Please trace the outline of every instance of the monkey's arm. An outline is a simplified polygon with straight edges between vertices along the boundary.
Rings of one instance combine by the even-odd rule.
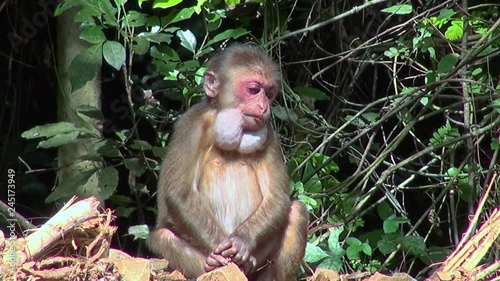
[[[213,260],[214,257],[222,256],[230,259],[245,270],[245,272],[250,272],[256,267],[256,258],[254,255],[259,245],[263,245],[270,240],[279,235],[284,231],[284,227],[286,223],[288,210],[291,203],[288,194],[288,177],[285,166],[282,159],[280,147],[274,135],[273,135],[264,157],[255,167],[259,181],[260,189],[263,199],[258,209],[232,233],[221,243],[216,247],[208,259],[206,268],[210,269],[222,265]]]
[[[209,252],[223,239],[227,236],[215,219],[207,204],[198,192],[195,185],[199,176],[195,167],[199,156],[198,151],[204,149],[202,141],[206,141],[206,133],[203,129],[203,120],[207,119],[207,110],[203,103],[194,107],[177,121],[168,151],[163,164],[160,176],[158,190],[159,207],[158,214],[158,225],[172,227],[174,231],[190,244],[205,252]]]
[[[260,242],[271,237],[282,230],[286,222],[286,214],[291,203],[289,198],[288,191],[289,187],[287,170],[283,161],[280,147],[276,135],[272,134],[268,150],[262,162],[257,165],[256,170],[258,174],[260,188],[263,198],[262,202],[257,210],[229,236],[238,236],[251,243],[253,247]]]

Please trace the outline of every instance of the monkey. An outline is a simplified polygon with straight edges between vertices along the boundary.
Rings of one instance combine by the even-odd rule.
[[[204,77],[203,87],[206,98],[186,111],[176,122],[159,175],[157,196],[158,212],[156,227],[150,233],[146,243],[152,252],[168,260],[170,269],[180,270],[187,278],[195,278],[204,273],[226,265],[230,262],[235,263],[251,280],[268,281],[286,281],[294,279],[305,252],[309,215],[303,203],[289,198],[289,180],[278,137],[269,122],[272,104],[279,94],[280,73],[279,68],[269,55],[257,47],[243,44],[234,44],[217,54],[208,61]]]

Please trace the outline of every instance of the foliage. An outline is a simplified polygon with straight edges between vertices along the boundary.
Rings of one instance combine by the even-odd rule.
[[[263,6],[260,1],[206,0],[190,2],[175,0],[139,1],[132,3],[122,0],[67,0],[57,11],[58,15],[74,5],[80,10],[74,19],[82,24],[81,38],[90,46],[73,60],[68,74],[74,90],[82,86],[102,67],[108,67],[120,75],[128,98],[124,116],[131,119],[133,126],[110,130],[105,137],[64,122],[39,126],[25,132],[23,138],[40,140],[37,147],[48,148],[76,142],[87,142],[90,146],[89,154],[83,158],[106,163],[104,170],[91,170],[61,184],[47,200],[56,200],[67,196],[94,173],[107,174],[106,183],[101,192],[115,205],[119,216],[128,217],[137,212],[151,213],[149,208],[140,209],[140,196],[151,197],[146,176],[156,176],[169,132],[162,124],[174,122],[178,115],[202,97],[201,82],[206,59],[229,40],[256,41],[276,54],[283,69],[283,98],[273,108],[274,126],[280,133],[289,170],[291,195],[306,204],[311,216],[311,233],[304,260],[313,267],[329,268],[342,272],[386,270],[404,270],[414,272],[441,260],[451,247],[456,245],[468,223],[467,216],[475,209],[484,216],[499,204],[500,194],[496,189],[490,194],[483,193],[484,187],[499,184],[491,178],[499,169],[500,93],[498,59],[500,47],[499,6],[493,3],[468,7],[469,13],[448,1],[420,1],[390,5],[369,1],[360,8],[347,1],[340,3],[325,1],[269,1]],[[78,108],[78,116],[87,122],[106,121],[97,108]],[[126,169],[132,195],[116,194],[120,169]],[[144,219],[127,229],[133,237],[144,238],[147,231]],[[154,131],[154,138],[145,140],[138,132],[139,122],[146,122]],[[487,203],[478,208],[481,198]]]

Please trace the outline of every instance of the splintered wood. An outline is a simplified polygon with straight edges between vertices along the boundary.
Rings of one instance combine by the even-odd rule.
[[[457,249],[451,254],[447,258],[428,280],[433,281],[458,280],[482,280],[490,275],[500,276],[500,261],[496,261],[489,265],[477,266],[489,249],[493,246],[495,242],[498,243],[498,239],[500,232],[500,208],[496,208],[492,213],[476,234],[466,241],[462,241]]]
[[[29,277],[38,278],[42,280],[70,280],[73,275],[75,281],[80,279],[76,276],[88,268],[100,268],[104,273],[110,267],[104,264],[94,262],[108,255],[111,239],[117,228],[111,225],[113,218],[111,210],[101,211],[97,198],[90,198],[76,202],[76,198],[72,198],[64,205],[62,209],[42,226],[26,237],[8,239],[0,243],[0,251],[3,261],[0,265],[0,271],[3,275],[4,280],[28,280]]]

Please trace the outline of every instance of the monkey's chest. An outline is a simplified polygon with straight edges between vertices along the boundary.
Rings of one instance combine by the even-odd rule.
[[[254,167],[243,160],[234,160],[228,161],[218,157],[210,157],[204,164],[199,188],[201,193],[207,198],[213,214],[228,234],[232,233],[238,226],[254,213],[262,201],[261,184],[258,174]]]

